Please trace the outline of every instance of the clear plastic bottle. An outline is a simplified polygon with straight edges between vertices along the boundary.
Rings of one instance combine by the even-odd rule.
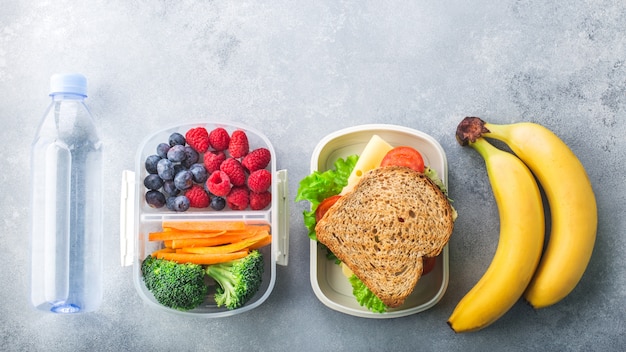
[[[51,102],[36,133],[31,152],[32,191],[31,252],[31,302],[37,309],[59,313],[72,313],[93,311],[98,308],[102,300],[102,146],[92,117],[85,103],[87,83],[85,76],[78,74],[56,74],[51,77]]]

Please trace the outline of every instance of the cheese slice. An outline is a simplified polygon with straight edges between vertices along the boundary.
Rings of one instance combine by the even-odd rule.
[[[340,264],[342,271],[342,272],[345,277],[349,278],[354,274],[352,270],[346,265],[344,264],[346,263],[341,262]]]
[[[393,147],[379,136],[377,135],[373,135],[360,155],[358,160],[351,174],[348,179],[348,183],[341,191],[340,195],[343,195],[352,190],[361,178],[366,172],[379,166],[384,157]]]
[[[360,155],[358,160],[351,174],[348,179],[348,183],[342,190],[340,194],[343,195],[352,190],[364,174],[368,171],[377,167],[379,167],[381,162],[384,157],[393,147],[384,140],[379,135],[373,135]],[[340,264],[344,276],[350,278],[353,274],[352,270],[347,267],[344,263]]]

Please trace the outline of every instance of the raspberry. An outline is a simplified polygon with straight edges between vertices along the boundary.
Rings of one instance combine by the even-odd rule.
[[[207,151],[209,146],[209,135],[207,130],[203,127],[196,127],[198,128],[193,128],[188,131],[185,136],[186,141],[188,145],[192,147],[193,149],[199,153],[203,153]]]
[[[212,130],[209,134],[209,142],[212,147],[217,151],[222,151],[227,150],[230,142],[230,137],[228,133],[224,128],[219,127]]]
[[[232,185],[228,176],[224,171],[217,171],[213,172],[206,182],[207,187],[209,191],[216,196],[222,197],[228,195],[231,190]]]
[[[251,209],[254,210],[259,210],[263,209],[268,206],[271,202],[271,194],[268,190],[263,192],[251,192],[249,196],[249,204]]]
[[[204,164],[207,171],[209,173],[220,170],[220,166],[225,159],[226,161],[226,154],[222,151],[215,152],[208,152],[204,154]]]
[[[186,197],[188,198],[190,203],[190,207],[197,208],[205,208],[209,206],[210,200],[209,195],[205,191],[202,186],[195,184],[185,193]]]
[[[229,208],[233,210],[242,210],[246,209],[249,203],[249,192],[247,188],[243,186],[239,186],[237,187],[233,187],[230,192],[226,197],[226,202]]]
[[[257,148],[245,156],[242,160],[242,164],[250,173],[257,170],[266,168],[269,163],[271,159],[271,155],[269,150],[265,148]]]
[[[235,158],[239,158],[243,157],[248,154],[249,150],[249,144],[248,139],[246,133],[242,130],[235,130],[232,134],[228,148],[229,154],[230,152],[231,157]]]
[[[253,192],[262,192],[267,191],[271,184],[271,174],[268,170],[264,169],[260,169],[253,172],[249,175],[248,180],[248,185],[249,189]]]
[[[220,170],[226,173],[230,179],[230,182],[235,186],[240,186],[245,185],[246,181],[246,174],[244,169],[240,162],[236,159],[231,157],[225,160],[220,166]]]

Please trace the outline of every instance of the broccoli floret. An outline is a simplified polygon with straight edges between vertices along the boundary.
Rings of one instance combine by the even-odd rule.
[[[354,273],[349,279],[349,281],[353,288],[353,294],[356,298],[359,304],[373,312],[379,313],[383,313],[387,311],[386,305],[375,295],[372,292]]]
[[[215,301],[218,307],[224,306],[228,309],[235,309],[241,307],[252,298],[261,286],[264,267],[263,255],[258,250],[254,250],[245,257],[228,262],[210,265],[206,268],[206,273],[215,280],[218,285],[216,286]]]
[[[199,306],[204,300],[208,292],[208,287],[204,281],[205,275],[204,268],[200,265],[188,263],[182,264],[172,261],[148,256],[143,261],[141,267],[144,283],[158,302],[167,307],[183,311],[191,310]]]

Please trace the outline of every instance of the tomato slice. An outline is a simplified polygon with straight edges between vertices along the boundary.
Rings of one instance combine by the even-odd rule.
[[[436,264],[436,258],[438,257],[423,257],[423,269],[422,276],[423,276],[431,272],[434,268]]]
[[[421,153],[415,149],[411,147],[407,146],[399,146],[393,148],[386,154],[381,162],[381,167],[390,166],[401,166],[408,167],[423,174],[424,170],[424,161]]]
[[[324,215],[327,211],[341,196],[339,195],[335,195],[329,197],[325,199],[320,203],[316,209],[315,214],[316,222],[318,222]]]

